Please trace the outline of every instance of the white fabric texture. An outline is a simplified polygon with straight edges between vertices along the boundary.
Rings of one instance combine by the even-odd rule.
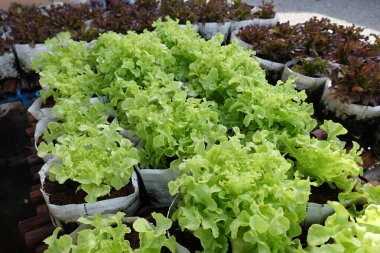
[[[353,117],[357,120],[367,120],[374,119],[380,117],[380,106],[367,106],[355,104],[345,103],[332,94],[335,92],[332,86],[330,79],[327,79],[323,92],[322,97],[322,102],[324,106],[325,110],[329,111],[334,113],[336,117],[344,120],[349,117]]]

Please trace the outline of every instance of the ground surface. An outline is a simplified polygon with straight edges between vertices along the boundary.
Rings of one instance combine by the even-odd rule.
[[[0,252],[9,253],[23,253],[29,252],[25,245],[23,238],[19,236],[17,224],[21,220],[34,216],[34,207],[28,203],[28,196],[30,188],[33,183],[25,159],[30,153],[29,144],[31,139],[26,136],[25,130],[28,124],[25,112],[22,108],[17,108],[12,110],[4,117],[0,119]]]
[[[367,28],[365,31],[366,34],[373,33],[380,33],[380,0],[274,0],[275,9],[279,14],[281,22],[289,20],[292,23],[296,23],[305,21],[315,15],[319,17],[326,16],[338,23],[348,25],[353,24]],[[262,0],[244,0],[245,2],[249,2],[258,5]]]

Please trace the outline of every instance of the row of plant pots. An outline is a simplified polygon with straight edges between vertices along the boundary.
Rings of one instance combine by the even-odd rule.
[[[309,101],[314,102],[318,109],[320,101],[322,96],[322,103],[326,116],[337,119],[345,125],[359,134],[375,128],[380,117],[379,92],[380,83],[377,76],[380,68],[379,59],[380,54],[378,37],[374,34],[375,42],[368,42],[369,38],[361,35],[361,29],[353,27],[343,27],[335,25],[328,20],[318,20],[314,18],[306,22],[292,26],[286,23],[276,25],[271,28],[248,26],[232,33],[231,40],[236,39],[238,45],[244,48],[257,51],[254,57],[267,72],[269,79],[273,85],[279,80],[286,81],[290,75],[295,77],[297,89],[306,91],[309,96]],[[248,41],[252,39],[252,44],[247,43],[243,38]],[[361,127],[355,124],[361,122]],[[268,51],[271,47],[275,51]],[[310,34],[304,32],[310,30]],[[277,52],[279,57],[273,52]]]
[[[259,239],[270,249],[284,249],[300,231],[300,223],[306,225],[321,222],[332,213],[332,206],[307,204],[310,192],[309,177],[316,184],[327,182],[334,184],[348,195],[357,182],[352,177],[360,173],[359,158],[354,147],[348,154],[343,148],[344,144],[336,136],[346,131],[338,124],[327,122],[321,127],[328,132],[329,139],[322,141],[310,138],[309,133],[315,126],[310,105],[304,102],[304,94],[296,92],[290,81],[284,85],[272,86],[266,82],[264,73],[247,52],[234,45],[222,47],[216,43],[201,40],[189,26],[181,30],[175,22],[159,23],[156,32],[124,35],[104,34],[91,46],[70,40],[65,34],[49,42],[53,52],[43,52],[34,64],[43,77],[41,83],[46,89],[41,92],[43,101],[37,101],[32,109],[41,120],[49,122],[47,130],[36,130],[36,136],[43,134],[43,142],[38,145],[39,155],[44,158],[50,153],[62,160],[60,164],[50,156],[41,174],[61,185],[81,168],[99,166],[88,174],[88,180],[82,180],[83,176],[73,175],[73,179],[83,182],[72,187],[97,197],[97,187],[92,191],[86,186],[91,177],[105,172],[98,159],[109,162],[108,170],[124,179],[126,175],[118,174],[125,169],[115,162],[120,160],[133,176],[134,164],[142,167],[131,179],[137,181],[139,198],[143,206],[147,198],[154,207],[168,206],[176,193],[180,198],[173,206],[170,218],[177,220],[180,230],[188,230],[200,240],[205,252],[227,252],[230,243],[233,252],[239,252],[239,247],[252,250],[256,245],[254,241],[242,242],[247,229],[264,235],[270,239]],[[116,212],[116,208],[111,210],[101,207],[104,200],[85,199],[68,207],[77,210],[53,218],[56,224],[98,212]],[[140,148],[120,136],[123,127],[145,142]],[[43,105],[49,97],[55,99],[54,114],[44,119]],[[52,195],[45,195],[53,215],[67,207],[51,203]],[[117,207],[134,216],[135,206],[125,201]],[[48,193],[45,180],[41,190]],[[62,55],[68,62],[59,64]],[[117,159],[107,159],[120,152]],[[240,204],[230,206],[235,201],[244,201]],[[290,163],[284,154],[295,160]],[[130,153],[123,155],[121,147]],[[222,224],[237,224],[228,228]],[[90,103],[95,95],[98,101]],[[237,235],[227,229],[236,229]],[[289,231],[278,235],[279,230]],[[254,209],[241,210],[249,206]],[[252,218],[252,225],[246,220]],[[205,240],[213,243],[205,245]]]
[[[32,45],[42,43],[47,39],[63,31],[69,31],[76,40],[91,41],[104,32],[113,31],[120,33],[125,33],[129,31],[143,32],[144,29],[153,30],[152,24],[155,20],[169,16],[173,18],[177,15],[177,9],[185,9],[190,16],[179,18],[183,21],[187,20],[197,24],[205,24],[205,36],[209,34],[207,26],[214,26],[214,22],[225,23],[222,30],[230,27],[230,21],[234,19],[232,27],[238,28],[241,24],[240,20],[248,20],[243,22],[265,24],[277,21],[272,2],[263,2],[262,6],[254,9],[250,6],[237,0],[232,3],[225,0],[198,1],[169,0],[165,1],[147,0],[141,0],[131,3],[121,0],[112,0],[106,9],[95,8],[84,4],[58,4],[43,6],[12,4],[7,12],[2,12],[0,23],[1,39],[0,44],[0,55],[9,52],[13,44],[23,44],[28,43]]]

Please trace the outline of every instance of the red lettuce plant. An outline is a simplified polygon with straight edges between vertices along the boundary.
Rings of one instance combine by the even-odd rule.
[[[254,13],[254,17],[256,18],[267,19],[274,18],[275,14],[274,6],[273,1],[273,0],[267,2],[264,0],[262,0],[262,2],[260,6],[258,11]]]
[[[299,37],[298,39],[297,31],[294,26],[290,26],[288,21],[287,23],[278,24],[272,28],[259,26],[247,26],[240,30],[237,36],[244,41],[250,44],[252,44],[257,56],[260,57],[277,62],[285,63],[286,62],[293,59],[297,55],[299,55],[298,50],[299,48],[298,43]]]
[[[201,10],[196,10],[195,5],[195,1],[193,0],[186,1],[186,2],[182,0],[162,0],[161,3],[160,10],[164,16],[169,16],[174,19],[178,19],[180,24],[185,24],[187,20],[188,21],[192,23],[197,23],[199,19],[200,11]]]
[[[369,105],[376,106],[380,104],[380,66],[379,62],[373,59],[366,59],[359,57],[350,57],[347,65],[340,65],[339,70],[332,73],[332,83],[337,93],[337,96],[343,100],[353,103],[364,105]]]

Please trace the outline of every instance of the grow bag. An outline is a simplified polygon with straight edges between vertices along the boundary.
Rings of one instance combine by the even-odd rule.
[[[237,37],[237,33],[240,31],[236,30],[231,33],[231,38],[230,38],[232,42],[233,39],[237,41],[237,44],[241,47],[249,50],[253,50],[253,46],[252,45],[245,42],[239,38]]]
[[[231,32],[233,32],[240,29],[241,28],[249,25],[262,26],[273,26],[277,23],[279,22],[279,18],[277,14],[275,14],[274,18],[268,19],[254,18],[254,19],[238,21],[232,21],[231,24]]]
[[[92,203],[73,204],[63,205],[58,205],[50,204],[50,196],[45,192],[44,187],[45,180],[49,169],[52,163],[60,163],[60,158],[53,158],[46,163],[41,169],[39,173],[40,177],[41,185],[41,191],[44,199],[47,204],[52,221],[55,226],[59,226],[66,223],[76,222],[80,217],[84,217],[94,215],[95,213],[106,214],[112,214],[118,211],[123,211],[126,215],[131,216],[135,214],[140,205],[139,194],[139,189],[137,177],[136,173],[134,171],[131,177],[132,184],[135,190],[135,192],[130,195],[124,197],[120,197],[104,200],[99,201]]]
[[[282,75],[281,80],[285,82],[289,77],[290,76],[292,76],[296,78],[296,79],[294,83],[296,84],[296,88],[300,90],[311,90],[309,91],[317,90],[323,87],[327,79],[328,78],[317,78],[311,77],[295,72],[291,69],[290,70],[290,66],[296,64],[296,61],[290,61],[285,64]]]
[[[211,22],[209,23],[200,23],[199,26],[199,33],[207,40],[211,39],[214,36],[218,33],[219,33],[223,34],[224,38],[224,41],[226,41],[230,31],[231,22],[215,23],[217,22]]]
[[[28,109],[28,112],[38,121],[39,121],[43,118],[56,119],[56,116],[53,114],[52,109],[53,108],[41,108],[42,104],[42,98],[37,98]]]
[[[19,74],[16,68],[16,59],[14,54],[12,53],[14,52],[7,52],[0,56],[0,67],[1,65],[0,72],[0,80],[6,79],[9,78],[18,78],[19,76]]]
[[[330,112],[334,114],[338,118],[342,120],[351,119],[359,121],[365,121],[369,123],[378,121],[380,118],[380,106],[367,106],[342,102],[334,93],[336,92],[333,87],[330,78],[326,80],[321,100],[323,105],[326,112]]]
[[[283,72],[285,65],[286,64],[271,61],[269,60],[263,59],[259,57],[255,56],[251,56],[256,59],[257,59],[259,63],[262,68],[268,71],[272,71],[278,73]],[[246,48],[244,49],[254,50],[253,46],[252,45],[245,42],[239,38],[237,36],[238,30],[237,30],[231,33],[231,40],[233,39],[237,40],[237,44],[241,47]]]
[[[92,225],[82,224],[75,230],[70,234],[70,236],[72,239],[74,244],[76,244],[77,243],[78,233],[82,230],[91,228],[91,226]],[[131,227],[132,225],[139,217],[126,217],[122,219],[123,223],[128,225]],[[176,253],[190,253],[190,251],[177,242],[176,245]],[[150,226],[154,229],[155,229],[155,226],[153,224],[149,223]]]
[[[160,208],[161,207],[167,207],[171,205],[174,199],[174,197],[170,195],[168,187],[168,183],[175,180],[179,176],[179,172],[171,169],[138,169],[139,174],[140,174],[150,201],[150,204],[154,207]]]
[[[191,24],[192,27],[195,32],[199,33],[199,25],[197,24]],[[185,28],[186,26],[186,24],[180,24],[178,25],[182,28]]]
[[[14,47],[16,55],[18,59],[21,69],[26,73],[32,72],[33,71],[32,66],[32,58],[38,56],[40,52],[47,52],[50,50],[43,44],[37,44],[33,47],[27,44],[16,44]]]

